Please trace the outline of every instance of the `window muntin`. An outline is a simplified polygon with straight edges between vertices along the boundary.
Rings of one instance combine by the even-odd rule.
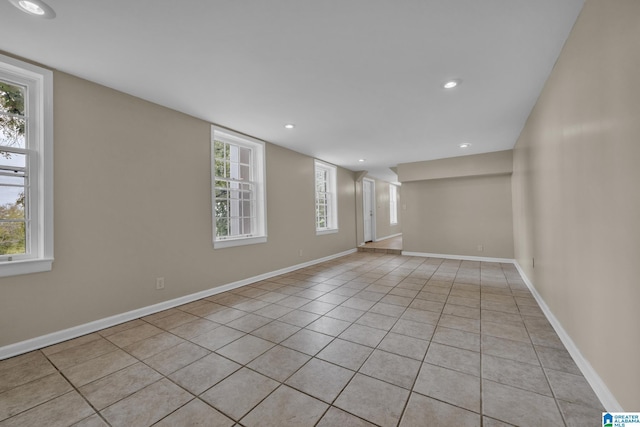
[[[52,72],[0,54],[0,276],[6,276],[51,270],[53,256],[52,156],[53,133],[52,128]]]
[[[316,230],[317,234],[320,234],[337,231],[338,227],[337,220],[336,167],[319,161],[315,161],[315,200]]]
[[[398,222],[397,211],[397,186],[393,185],[389,185],[390,194],[389,198],[390,204],[390,224],[397,224]]]
[[[213,127],[212,149],[213,171],[213,216],[214,244],[215,248],[244,244],[257,243],[266,241],[266,226],[264,202],[264,147],[262,143],[240,137],[228,131],[220,131]]]

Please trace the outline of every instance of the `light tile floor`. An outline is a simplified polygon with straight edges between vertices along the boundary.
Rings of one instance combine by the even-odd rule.
[[[358,253],[223,293],[0,362],[0,426],[230,426],[504,426],[599,426],[602,406],[512,265],[364,253]]]

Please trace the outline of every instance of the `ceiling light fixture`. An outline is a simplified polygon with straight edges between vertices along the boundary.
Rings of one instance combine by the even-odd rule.
[[[471,145],[471,143],[463,143],[459,144],[459,147],[464,149],[465,148],[469,148]]]
[[[284,127],[287,129],[291,129],[295,128],[295,125],[290,123],[289,124],[285,124]]]
[[[55,18],[56,14],[53,9],[41,0],[9,0],[11,4],[23,12],[31,15],[47,19]]]
[[[361,163],[366,161],[366,159],[362,158],[358,160],[358,162],[362,162]]]
[[[443,88],[448,89],[452,89],[456,87],[462,83],[462,80],[460,79],[453,79],[448,81],[443,84]]]

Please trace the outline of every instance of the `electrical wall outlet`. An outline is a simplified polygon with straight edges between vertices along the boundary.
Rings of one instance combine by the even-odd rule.
[[[303,251],[304,250],[300,249],[298,251],[298,256],[301,257],[303,256]]]
[[[162,290],[165,288],[165,284],[164,277],[158,277],[156,280],[156,289],[158,290]]]

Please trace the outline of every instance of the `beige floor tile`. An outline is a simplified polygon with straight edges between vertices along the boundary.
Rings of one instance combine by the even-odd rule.
[[[524,323],[521,316],[518,314],[508,313],[496,311],[488,310],[482,310],[482,318],[483,322],[485,321],[497,323],[506,323],[518,325],[524,327]]]
[[[311,426],[317,422],[327,409],[328,405],[318,400],[308,396],[286,386],[282,386],[270,395],[246,416],[241,420],[242,424],[248,427],[278,427]]]
[[[320,316],[312,313],[298,310],[294,310],[277,319],[280,321],[303,328],[314,321],[321,317]]]
[[[482,385],[483,411],[485,415],[502,421],[523,427],[537,427],[541,426],[562,425],[563,423],[561,416],[554,399],[531,392],[485,380],[483,380]]]
[[[330,404],[343,389],[353,376],[355,372],[315,358],[312,359],[285,382],[292,387]]]
[[[198,317],[192,314],[191,314],[178,310],[175,312],[168,316],[149,322],[160,328],[165,330],[169,330],[175,328],[184,324],[198,319]]]
[[[193,394],[198,395],[242,367],[240,365],[225,358],[213,353],[198,360],[173,373],[168,377],[173,381]]]
[[[349,322],[352,322],[356,320],[365,313],[365,311],[347,307],[343,306],[339,306],[326,314],[326,317],[329,317]]]
[[[149,358],[144,360],[145,363],[164,375],[168,375],[186,366],[210,353],[209,351],[199,346],[189,342],[185,342],[161,352]]]
[[[320,318],[308,325],[306,329],[317,332],[332,336],[338,336],[346,329],[352,324],[346,321],[330,317],[328,315]]]
[[[378,349],[382,350],[421,361],[424,357],[429,346],[429,341],[419,339],[391,332],[387,334],[380,344],[378,345]]]
[[[114,427],[128,427],[135,426],[144,427],[149,426],[163,418],[183,405],[193,398],[193,396],[167,379],[163,379],[142,389],[130,396],[116,403],[101,411],[101,415]]]
[[[333,337],[306,329],[302,329],[281,343],[284,346],[301,352],[313,356],[315,355],[330,343],[333,339]]]
[[[32,426],[61,427],[67,427],[92,415],[94,412],[82,397],[76,391],[72,391],[31,409],[16,416],[0,422],[0,426],[5,427],[28,427]]]
[[[103,338],[98,336],[98,339],[92,340],[89,342],[60,351],[54,353],[47,356],[52,363],[59,369],[64,369],[78,364],[107,353],[115,351],[118,347],[109,341]]]
[[[284,306],[280,304],[272,304],[254,312],[254,314],[260,315],[272,319],[278,319],[283,316],[293,311],[293,308]]]
[[[481,408],[480,385],[480,378],[467,374],[426,363],[422,366],[414,387],[414,391],[427,396],[479,413]]]
[[[426,425],[441,426],[480,427],[481,423],[480,415],[466,410],[416,393],[412,393],[401,421],[399,427],[421,427]]]
[[[251,299],[253,300],[246,301],[239,304],[234,305],[234,308],[240,310],[247,312],[253,312],[268,306],[272,304],[271,303],[264,301],[256,299]]]
[[[137,363],[132,365],[79,388],[80,393],[99,411],[114,403],[161,379],[162,375],[142,363]]]
[[[272,319],[265,317],[253,314],[247,314],[247,315],[228,323],[227,326],[247,333],[251,332],[273,321]]]
[[[374,425],[364,420],[339,409],[335,407],[331,407],[317,424],[316,427],[333,427],[337,426],[354,427],[375,427]]]
[[[217,411],[210,406],[197,399],[194,399],[154,425],[154,427],[202,426],[211,427],[228,427],[233,426],[235,422],[221,413]]]
[[[403,314],[406,309],[404,307],[386,303],[381,302],[376,304],[369,310],[371,313],[375,313],[393,317],[398,318]]]
[[[122,350],[117,350],[92,359],[77,365],[72,366],[62,371],[66,378],[73,383],[76,387],[80,387],[133,364],[137,362],[137,360]]]
[[[438,326],[432,338],[432,341],[442,344],[464,349],[479,352],[480,350],[480,335],[455,329]]]
[[[275,345],[274,343],[251,335],[245,335],[245,336],[217,350],[216,352],[230,359],[243,365],[245,365],[271,348]]]
[[[473,333],[480,333],[480,321],[476,319],[472,319],[467,317],[463,317],[446,314],[443,314],[438,322],[438,326],[441,326]]]
[[[64,350],[67,350],[90,342],[96,340],[100,339],[102,337],[97,333],[93,333],[91,334],[85,335],[53,345],[46,347],[41,350],[44,355],[48,356]]]
[[[109,427],[107,423],[97,414],[95,414],[82,420],[74,424],[70,427]]]
[[[529,335],[524,326],[512,323],[500,323],[490,322],[483,319],[482,322],[482,334],[489,335],[496,337],[519,341],[526,343],[530,343]]]
[[[210,301],[202,300],[202,303],[196,306],[181,309],[184,311],[199,317],[206,317],[213,314],[226,308],[225,306]]]
[[[337,307],[337,305],[323,302],[319,301],[312,301],[304,305],[299,308],[301,311],[305,311],[320,315],[323,315]]]
[[[300,328],[286,323],[280,322],[276,320],[262,327],[255,330],[251,334],[255,336],[272,342],[277,344],[284,340],[295,333],[300,330]]]
[[[143,324],[117,332],[106,337],[110,341],[119,347],[123,347],[138,341],[140,341],[163,332],[162,330],[145,322]]]
[[[435,325],[428,324],[407,320],[401,318],[394,326],[391,330],[391,332],[416,338],[426,340],[430,340],[432,337],[435,330]]]
[[[482,377],[489,380],[514,387],[520,388],[553,397],[546,378],[541,367],[535,365],[497,357],[485,354],[482,359]]]
[[[4,392],[18,386],[52,374],[56,372],[55,368],[46,358],[41,352],[37,351],[9,359],[0,362],[0,393]]]
[[[562,400],[558,400],[561,412],[565,420],[567,427],[599,427],[603,424],[601,422],[603,409],[583,406],[583,405],[566,402]]]
[[[186,341],[168,332],[163,332],[148,338],[123,347],[123,350],[140,360],[148,358],[163,351],[176,346]]]
[[[370,347],[376,347],[383,339],[387,332],[383,330],[373,328],[366,326],[354,324],[347,328],[343,333],[339,335],[339,338]]]
[[[243,332],[224,326],[220,326],[220,327],[205,333],[195,336],[189,340],[194,343],[213,351],[226,345],[245,335]]]
[[[409,307],[404,312],[401,317],[402,320],[406,320],[429,324],[436,325],[440,317],[440,313],[425,310],[421,310]]]
[[[483,417],[483,427],[515,427],[511,424],[510,424],[491,418],[484,416]]]
[[[440,344],[434,342],[430,345],[426,356],[425,361],[431,364],[447,368],[480,377],[480,360],[481,356],[479,352],[472,351]]]
[[[276,346],[251,362],[248,367],[278,381],[284,381],[310,359],[310,356],[304,354],[282,346]]]
[[[590,407],[603,409],[602,405],[592,389],[586,380],[582,375],[578,375],[547,369],[546,372],[551,387],[557,399]]]
[[[17,387],[0,394],[0,421],[18,414],[56,397],[65,394],[74,389],[59,373],[55,373]]]
[[[386,331],[388,331],[394,326],[398,319],[399,318],[384,315],[376,313],[367,312],[355,322],[362,325],[367,326]]]
[[[567,350],[540,346],[534,346],[541,363],[544,368],[546,368],[578,375],[583,375]]]
[[[486,335],[482,335],[482,353],[527,363],[538,365],[539,363],[537,356],[532,345],[523,342],[510,340]]]
[[[243,316],[247,314],[246,312],[232,308],[225,308],[210,315],[206,316],[207,319],[221,324],[226,324]]]
[[[343,307],[353,308],[358,310],[367,311],[376,304],[376,302],[370,301],[363,299],[355,297],[351,297],[340,305]]]
[[[457,305],[446,303],[443,309],[443,314],[454,315],[454,316],[463,317],[479,320],[481,316],[480,317],[481,310],[478,308],[472,308],[464,306]]]
[[[413,359],[379,350],[375,350],[359,370],[359,372],[404,388],[411,389],[418,372],[420,370],[421,362]]]
[[[194,337],[211,331],[216,328],[220,326],[220,325],[214,322],[210,321],[206,319],[198,319],[191,322],[186,323],[175,328],[170,330],[171,333],[180,337],[184,339],[190,339]]]
[[[290,295],[290,296],[278,302],[277,304],[286,307],[293,309],[297,309],[306,304],[310,302],[311,300],[293,295]]]
[[[242,417],[274,390],[278,387],[279,383],[260,374],[246,368],[242,368],[201,395],[201,398],[231,418],[238,420]]]
[[[106,337],[123,331],[129,329],[147,324],[148,323],[140,319],[135,319],[130,321],[119,324],[112,327],[106,328],[99,331],[97,333],[104,337]]]
[[[259,300],[271,303],[275,303],[287,297],[287,295],[285,294],[270,291],[265,294],[262,295],[257,297]]]
[[[480,308],[480,301],[477,299],[473,298],[469,298],[454,296],[450,296],[447,300],[447,304],[457,305],[461,306],[465,306],[471,308]]]
[[[393,385],[357,373],[356,375],[336,400],[334,405],[344,410],[381,426],[386,427],[396,426],[400,418],[404,406],[409,396],[409,391]]]
[[[433,312],[439,314],[441,313],[444,307],[445,303],[443,302],[439,302],[422,299],[415,299],[409,306],[409,308]]]
[[[318,301],[335,305],[337,305],[341,304],[348,299],[348,297],[334,294],[326,294],[316,299]]]

